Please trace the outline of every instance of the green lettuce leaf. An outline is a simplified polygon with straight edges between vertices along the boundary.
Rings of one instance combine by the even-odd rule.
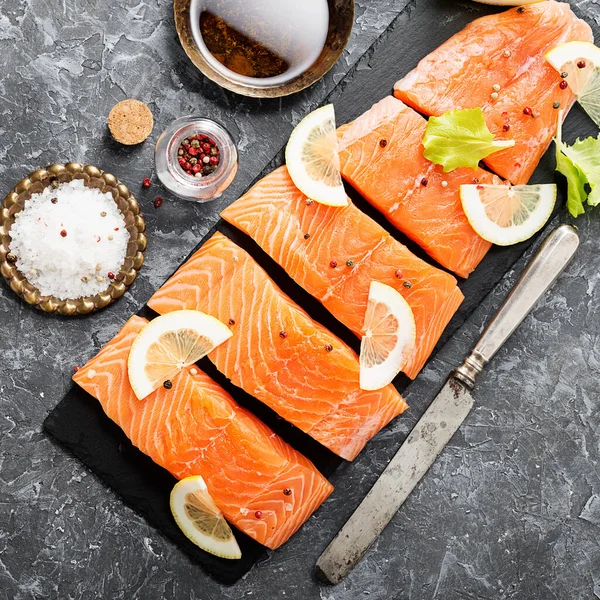
[[[577,217],[585,212],[585,203],[591,206],[600,205],[600,139],[590,137],[583,140],[578,139],[571,147],[562,142],[560,128],[556,138],[556,170],[566,176],[568,187],[567,208],[573,217]]]
[[[495,152],[515,145],[513,140],[502,141],[494,139],[486,124],[481,108],[448,111],[439,117],[430,117],[428,123],[425,135],[423,139],[424,155],[428,160],[444,167],[444,172],[448,172],[460,167],[469,167],[476,169],[480,160]]]

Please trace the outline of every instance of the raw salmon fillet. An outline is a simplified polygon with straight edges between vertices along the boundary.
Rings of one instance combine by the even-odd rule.
[[[183,370],[173,381],[172,390],[160,389],[139,402],[129,384],[127,361],[132,342],[148,321],[134,316],[124,326],[114,339],[74,375],[73,379],[100,402],[107,415],[120,426],[135,446],[179,479],[194,475],[202,475],[211,495],[228,520],[241,530],[262,544],[273,549],[281,545],[298,529],[329,495],[333,488],[308,460],[288,445],[257,418],[242,408],[219,386],[200,370]],[[255,517],[256,510],[263,512],[261,520]],[[283,494],[286,487],[293,491],[290,495]]]
[[[388,95],[356,120],[338,129],[342,175],[376,208],[403,233],[422,247],[440,264],[465,278],[474,270],[491,246],[472,229],[463,211],[459,192],[461,184],[477,182],[486,183],[500,183],[499,179],[481,169],[463,168],[444,174],[443,168],[424,159],[422,141],[428,121],[394,97]]]
[[[515,146],[490,155],[485,161],[491,170],[514,184],[524,184],[528,181],[556,132],[559,111],[553,108],[553,102],[559,102],[566,114],[576,98],[569,89],[559,89],[560,75],[545,61],[544,54],[555,46],[570,41],[593,41],[591,27],[574,15],[568,4],[548,0],[477,19],[422,60],[417,67],[395,84],[395,96],[424,114],[438,116],[449,110],[482,107],[490,131],[499,139],[515,139]],[[496,84],[500,87],[496,101],[491,96]],[[534,116],[524,115],[524,108],[531,108]],[[503,129],[504,125],[510,126],[508,132]]]
[[[209,359],[235,384],[267,405],[284,418],[346,460],[354,459],[369,439],[408,406],[392,385],[377,391],[362,391],[359,386],[359,359],[349,347],[312,319],[279,289],[252,257],[225,236],[217,232],[150,300],[148,305],[160,314],[182,309],[200,310],[230,325],[234,336],[209,354]]]
[[[427,264],[394,239],[381,227],[352,204],[342,208],[328,207],[308,200],[294,185],[285,165],[266,176],[242,197],[222,212],[221,216],[253,238],[296,282],[321,302],[340,321],[361,337],[371,280],[376,280],[394,287],[403,295],[413,310],[417,332],[417,343],[414,355],[403,371],[413,379],[422,368],[443,331],[464,298],[453,276]]]

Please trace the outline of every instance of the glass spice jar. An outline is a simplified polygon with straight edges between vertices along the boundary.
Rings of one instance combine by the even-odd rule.
[[[188,200],[202,202],[218,198],[232,182],[236,174],[238,165],[238,155],[236,146],[231,135],[222,125],[210,119],[192,116],[176,119],[159,137],[155,150],[155,168],[157,176],[165,187],[178,196]],[[203,174],[201,168],[196,168],[199,174],[193,173],[186,164],[184,169],[180,163],[181,155],[185,148],[191,148],[191,141],[196,147],[204,139],[211,144],[211,149],[216,147],[219,162],[211,173]],[[202,150],[195,147],[192,151],[197,165]],[[185,156],[189,156],[186,150]]]

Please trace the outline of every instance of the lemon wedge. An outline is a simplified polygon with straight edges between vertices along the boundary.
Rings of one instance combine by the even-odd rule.
[[[600,126],[600,49],[591,43],[574,41],[557,46],[545,55],[547,61],[563,76],[569,87],[576,96],[579,103],[596,124]]]
[[[182,310],[172,312],[156,318],[143,328],[133,342],[128,359],[128,374],[130,383],[137,398],[141,400],[168,381],[172,380],[182,369],[196,362],[232,336],[231,330],[215,318],[199,311]]]
[[[556,184],[526,185],[475,185],[469,184],[460,186],[460,193],[463,209],[471,225],[477,234],[489,242],[503,246],[511,245],[528,239],[543,227],[550,217],[555,204],[557,192]]]
[[[329,104],[310,113],[296,126],[291,135],[287,145],[285,154],[288,171],[295,185],[305,196],[319,203],[330,206],[347,206],[348,200],[340,174],[340,163],[334,109],[333,105]]]
[[[407,363],[414,351],[416,340],[416,325],[411,307],[397,290],[383,283],[372,281],[370,286],[368,302],[365,316],[360,353],[360,387],[364,390],[378,390],[388,385]]]
[[[170,496],[170,505],[173,516],[177,524],[182,531],[192,542],[205,551],[222,558],[231,559],[241,559],[241,552],[238,544],[220,509],[217,507],[209,493],[206,484],[201,476],[192,476],[181,480],[174,487]]]

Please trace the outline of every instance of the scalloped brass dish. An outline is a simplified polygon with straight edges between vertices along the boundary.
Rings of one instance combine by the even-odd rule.
[[[198,49],[193,35],[190,18],[192,0],[174,0],[174,13],[176,28],[182,47],[194,65],[207,77],[222,87],[239,94],[252,97],[272,98],[286,96],[300,91],[312,85],[324,76],[334,65],[342,54],[349,40],[353,25],[354,17],[354,0],[328,0],[330,19],[325,46],[314,64],[297,77],[274,87],[262,87],[243,84],[228,78],[220,71],[216,70],[205,58]]]
[[[12,290],[26,302],[47,313],[58,313],[65,316],[71,316],[87,314],[105,307],[120,297],[133,282],[144,261],[144,252],[146,247],[145,222],[140,212],[139,205],[127,187],[118,181],[116,177],[93,166],[76,163],[54,164],[54,165],[35,171],[20,181],[6,197],[0,207],[0,272]],[[61,300],[53,296],[42,296],[39,290],[33,286],[8,258],[10,238],[9,231],[14,221],[14,217],[23,207],[32,194],[41,192],[45,188],[58,183],[68,182],[80,178],[86,186],[96,188],[104,192],[110,192],[124,216],[129,238],[125,261],[119,273],[105,291],[96,295],[75,299]]]

